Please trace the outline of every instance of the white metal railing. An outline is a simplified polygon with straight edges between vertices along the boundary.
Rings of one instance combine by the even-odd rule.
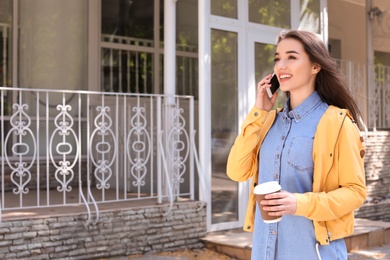
[[[164,201],[172,203],[179,198],[194,199],[194,171],[199,174],[200,184],[204,183],[199,164],[195,143],[194,116],[194,101],[192,96],[142,95],[98,92],[22,89],[0,87],[1,141],[1,194],[0,221],[2,214],[22,209],[37,209],[47,207],[62,207],[72,205],[85,205],[88,213],[87,225],[92,221],[92,211],[96,212],[95,222],[99,216],[99,204],[109,202],[154,199],[160,204]],[[176,102],[165,102],[168,98]]]
[[[376,129],[390,129],[390,66],[373,65],[369,65],[362,63],[343,60],[338,61],[341,70],[345,76],[348,84],[359,105],[364,117],[364,121],[368,128],[375,130]]]

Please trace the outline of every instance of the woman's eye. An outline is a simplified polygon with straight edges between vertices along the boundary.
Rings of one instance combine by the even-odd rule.
[[[277,58],[274,58],[274,61],[275,63],[279,61],[281,59]]]
[[[289,56],[288,59],[293,60],[297,59],[293,56]]]

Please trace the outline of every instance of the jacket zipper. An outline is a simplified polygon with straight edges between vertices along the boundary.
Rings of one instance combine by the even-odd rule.
[[[335,144],[334,142],[333,154],[332,152],[332,157],[334,156],[335,147],[338,140],[339,136],[341,132],[342,127],[345,121],[346,116],[347,118],[347,113],[345,113],[345,115],[341,124],[339,130],[336,140]],[[326,176],[322,189],[324,190],[324,187],[326,183],[328,175],[332,168],[334,163],[334,159],[332,158],[332,164],[327,173]],[[331,234],[328,229],[326,220],[325,223],[324,221],[327,234],[328,240],[327,242],[330,243],[330,240]]]
[[[334,144],[332,156],[333,157],[334,157],[334,153],[336,144],[338,139],[341,132],[341,129],[344,123],[346,117],[346,113],[341,124],[339,130],[336,140],[336,142]],[[322,188],[323,190],[326,183],[327,179],[327,178],[333,166],[334,162],[333,158],[332,158],[332,162],[331,166],[328,171],[326,175],[326,177]]]
[[[328,229],[326,221],[325,220],[325,225],[327,233],[328,241],[329,244],[330,242],[331,233],[328,231]]]

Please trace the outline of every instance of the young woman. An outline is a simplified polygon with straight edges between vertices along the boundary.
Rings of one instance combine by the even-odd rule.
[[[354,211],[364,203],[366,195],[363,140],[355,120],[360,118],[359,110],[333,60],[322,41],[314,34],[302,31],[294,30],[279,34],[275,55],[274,71],[279,81],[281,90],[287,94],[287,101],[282,109],[272,110],[278,92],[268,99],[266,91],[270,86],[270,74],[259,82],[255,105],[245,119],[240,132],[230,152],[227,164],[227,174],[233,180],[241,182],[252,178],[252,182],[244,230],[253,232],[252,260],[285,259],[291,260],[314,259],[330,260],[347,259],[347,250],[343,238],[353,233],[354,225]],[[278,181],[282,188],[281,192],[267,195],[261,204],[270,216],[282,216],[280,223],[263,223],[253,192],[254,186],[269,181]]]

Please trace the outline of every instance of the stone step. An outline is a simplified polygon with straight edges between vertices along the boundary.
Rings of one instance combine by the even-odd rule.
[[[212,250],[222,253],[239,260],[250,260],[251,255],[252,237],[252,233],[246,232],[241,229],[233,229],[229,230],[219,231],[209,233],[202,239],[206,247]],[[350,236],[345,238],[346,245],[349,252],[383,245],[390,244],[390,222],[375,221],[364,219],[355,219],[355,228],[354,233]]]
[[[390,222],[379,221],[375,221],[366,219],[359,219],[361,218],[355,220],[355,227],[354,232],[351,236],[344,238],[347,246],[348,252],[353,251],[370,248],[378,246],[390,244]]]

